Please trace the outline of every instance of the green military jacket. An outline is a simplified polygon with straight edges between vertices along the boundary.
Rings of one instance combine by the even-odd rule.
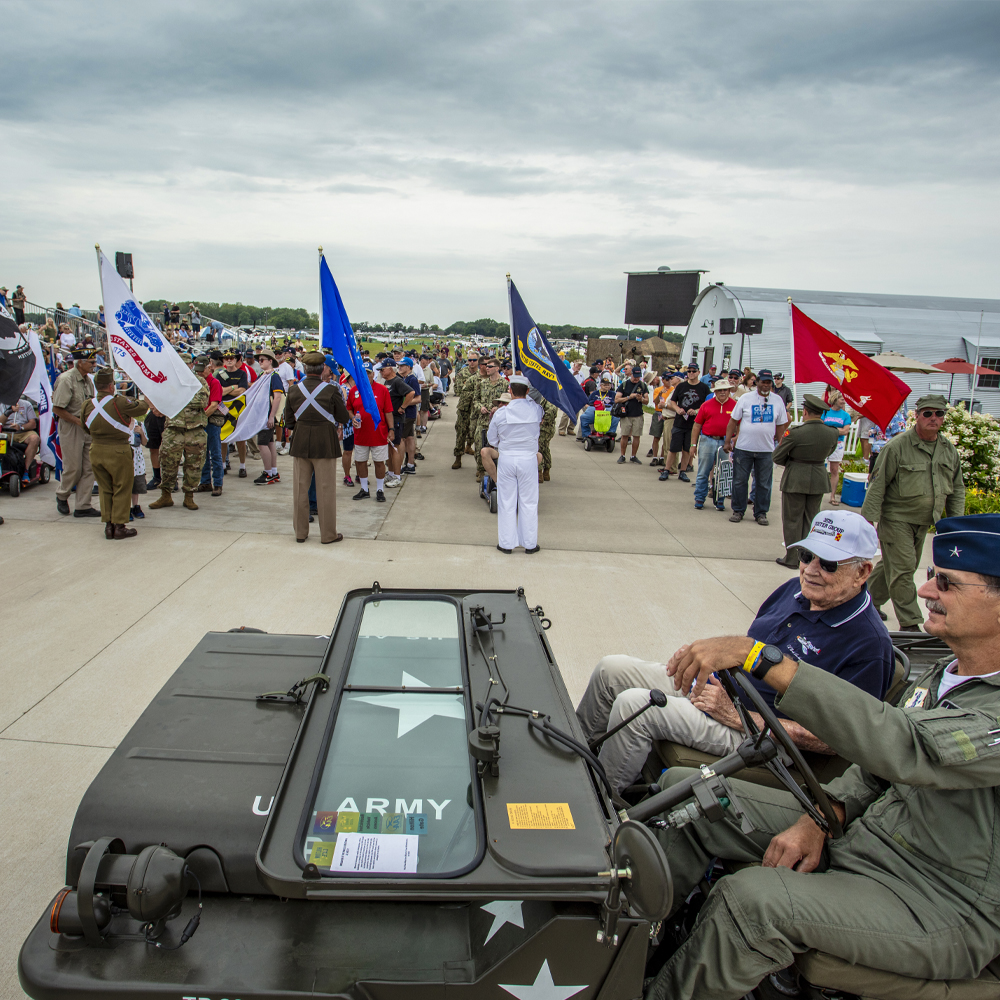
[[[196,375],[201,386],[190,401],[176,416],[167,418],[165,426],[180,429],[193,429],[207,427],[208,417],[204,410],[210,403],[210,395],[206,380],[201,375]]]
[[[508,391],[509,386],[505,378],[500,376],[495,384],[488,378],[480,378],[473,398],[472,411],[472,416],[478,420],[488,420],[489,414],[482,414],[480,408],[484,407],[489,411],[503,393]]]
[[[872,523],[887,519],[921,525],[932,525],[945,513],[949,516],[962,516],[965,508],[965,490],[960,457],[954,445],[940,433],[934,442],[922,441],[914,427],[891,439],[882,449],[874,467],[861,513]]]
[[[838,432],[836,428],[826,425],[820,420],[810,420],[790,429],[777,445],[773,454],[774,463],[785,468],[780,485],[780,491],[815,495],[829,492],[830,478],[824,462],[837,446]]]
[[[471,409],[474,403],[478,387],[483,380],[478,371],[473,372],[468,369],[463,369],[463,371],[470,371],[460,389],[460,395],[459,410],[463,410],[467,411]]]
[[[544,411],[544,416],[540,423],[540,429],[543,434],[547,431],[554,431],[557,417],[559,411],[557,407],[547,400],[543,399],[542,403]]]
[[[471,373],[469,367],[465,366],[453,375],[453,383],[455,394],[460,396],[463,388]]]
[[[831,867],[868,877],[884,885],[907,904],[921,924],[953,941],[975,975],[1000,953],[1000,676],[975,677],[950,690],[940,704],[936,696],[942,673],[953,657],[948,655],[906,688],[897,708],[880,701],[826,671],[803,662],[775,706],[855,764],[824,788],[846,811],[845,835],[829,842]]]

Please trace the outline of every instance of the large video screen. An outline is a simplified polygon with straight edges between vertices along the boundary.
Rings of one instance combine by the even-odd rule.
[[[700,272],[673,272],[668,271],[646,274],[628,274],[625,316],[625,324],[686,327],[689,321],[700,286]]]

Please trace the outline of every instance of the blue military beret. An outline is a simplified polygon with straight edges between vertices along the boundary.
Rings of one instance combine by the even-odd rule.
[[[950,569],[977,573],[988,576],[997,576],[1000,568],[1000,534],[990,531],[948,531],[943,534],[936,534],[933,541],[933,555],[934,565],[940,569]]]
[[[935,528],[936,534],[941,534],[958,531],[970,531],[1000,533],[1000,514],[989,513],[943,518],[936,523]]]

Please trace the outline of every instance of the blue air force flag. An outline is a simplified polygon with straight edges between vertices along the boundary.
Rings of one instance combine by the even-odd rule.
[[[331,353],[338,364],[351,374],[359,391],[363,407],[377,427],[380,422],[381,416],[357,346],[357,342],[338,289],[322,253],[320,259],[321,314],[320,347]]]
[[[546,399],[573,418],[587,403],[587,396],[530,316],[513,282],[508,278],[508,288],[514,365]]]

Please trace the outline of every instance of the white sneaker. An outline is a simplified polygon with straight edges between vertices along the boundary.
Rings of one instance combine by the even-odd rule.
[[[400,476],[391,479],[387,477],[385,481],[385,488],[397,488],[401,485],[402,477]]]

